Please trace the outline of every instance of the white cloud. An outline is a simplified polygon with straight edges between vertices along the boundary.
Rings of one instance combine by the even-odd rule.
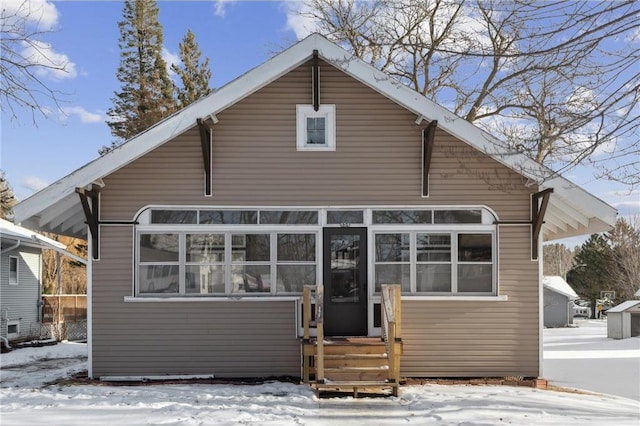
[[[92,123],[101,122],[106,119],[101,114],[89,112],[85,108],[78,106],[73,107],[63,107],[62,111],[65,117],[63,119],[67,117],[74,116],[78,116],[81,122],[86,123]]]
[[[304,38],[317,31],[319,28],[316,21],[307,14],[310,10],[309,6],[302,2],[291,1],[293,2],[287,2],[287,20],[286,29],[293,31],[299,40]]]
[[[34,192],[41,190],[49,184],[45,179],[35,176],[27,176],[22,179],[21,184],[24,187]]]
[[[172,78],[177,74],[171,70],[171,65],[174,64],[177,66],[180,64],[180,59],[179,54],[170,52],[167,48],[163,47],[161,53],[162,57],[166,64],[168,73],[171,78]]]
[[[77,77],[76,64],[72,62],[66,54],[56,52],[52,47],[51,44],[35,40],[30,42],[23,42],[23,49],[22,54],[25,61],[30,64],[41,65],[35,69],[35,73],[39,76],[59,80]]]
[[[55,5],[47,0],[3,0],[2,5],[2,13],[3,19],[7,19],[6,23],[12,24],[17,20],[23,20],[40,30],[45,31],[51,29],[57,24],[59,16]]]
[[[227,5],[231,4],[236,2],[238,0],[216,0],[215,3],[214,9],[214,13],[216,16],[223,17],[226,15],[226,9]]]

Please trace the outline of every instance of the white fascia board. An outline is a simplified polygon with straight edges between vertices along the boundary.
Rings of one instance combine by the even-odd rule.
[[[591,225],[592,219],[596,218],[613,228],[617,219],[617,210],[597,197],[575,184],[564,178],[558,176],[547,181],[541,186],[540,190],[547,188],[553,188],[552,201],[555,197],[559,197],[562,202],[584,216],[589,219]]]

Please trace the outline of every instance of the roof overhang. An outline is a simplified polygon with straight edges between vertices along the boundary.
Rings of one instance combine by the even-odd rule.
[[[198,119],[211,117],[233,105],[311,59],[316,49],[320,58],[415,114],[421,120],[437,121],[440,128],[526,177],[543,189],[554,188],[542,233],[546,239],[555,239],[603,231],[614,225],[616,212],[612,207],[524,155],[513,151],[500,140],[447,110],[319,35],[313,34],[211,94],[179,111],[101,157],[91,162],[14,206],[14,217],[16,222],[35,229],[83,238],[87,238],[87,227],[76,188],[87,188],[112,173],[195,126]]]

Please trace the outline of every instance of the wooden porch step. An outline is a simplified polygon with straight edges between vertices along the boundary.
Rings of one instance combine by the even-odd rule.
[[[391,383],[385,380],[365,381],[334,381],[328,380],[322,383],[312,383],[311,386],[315,389],[317,397],[320,397],[321,392],[353,393],[353,397],[357,398],[361,389],[366,389],[376,394],[384,394],[389,393],[394,396],[398,396],[399,392],[399,383]]]

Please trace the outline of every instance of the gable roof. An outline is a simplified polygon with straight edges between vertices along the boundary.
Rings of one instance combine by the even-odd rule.
[[[607,314],[612,313],[624,312],[625,311],[633,308],[639,305],[640,305],[640,300],[629,300],[631,301],[626,301],[606,311]]]
[[[17,222],[34,228],[86,238],[86,226],[82,208],[74,189],[101,182],[103,178],[195,126],[197,119],[211,117],[228,108],[309,60],[315,49],[323,60],[427,121],[437,120],[440,128],[526,177],[541,190],[553,188],[543,230],[547,240],[604,231],[612,228],[616,218],[616,210],[591,194],[524,155],[510,149],[500,140],[440,106],[318,34],[313,34],[202,99],[177,112],[104,155],[82,167],[14,206],[14,217]]]
[[[558,276],[545,276],[543,279],[543,286],[549,289],[565,296],[572,300],[578,299],[579,297],[572,288],[562,277]]]
[[[19,241],[27,244],[31,246],[36,246],[44,248],[65,250],[67,246],[59,242],[41,235],[30,230],[14,224],[4,219],[0,219],[0,237],[3,239],[9,239]]]

